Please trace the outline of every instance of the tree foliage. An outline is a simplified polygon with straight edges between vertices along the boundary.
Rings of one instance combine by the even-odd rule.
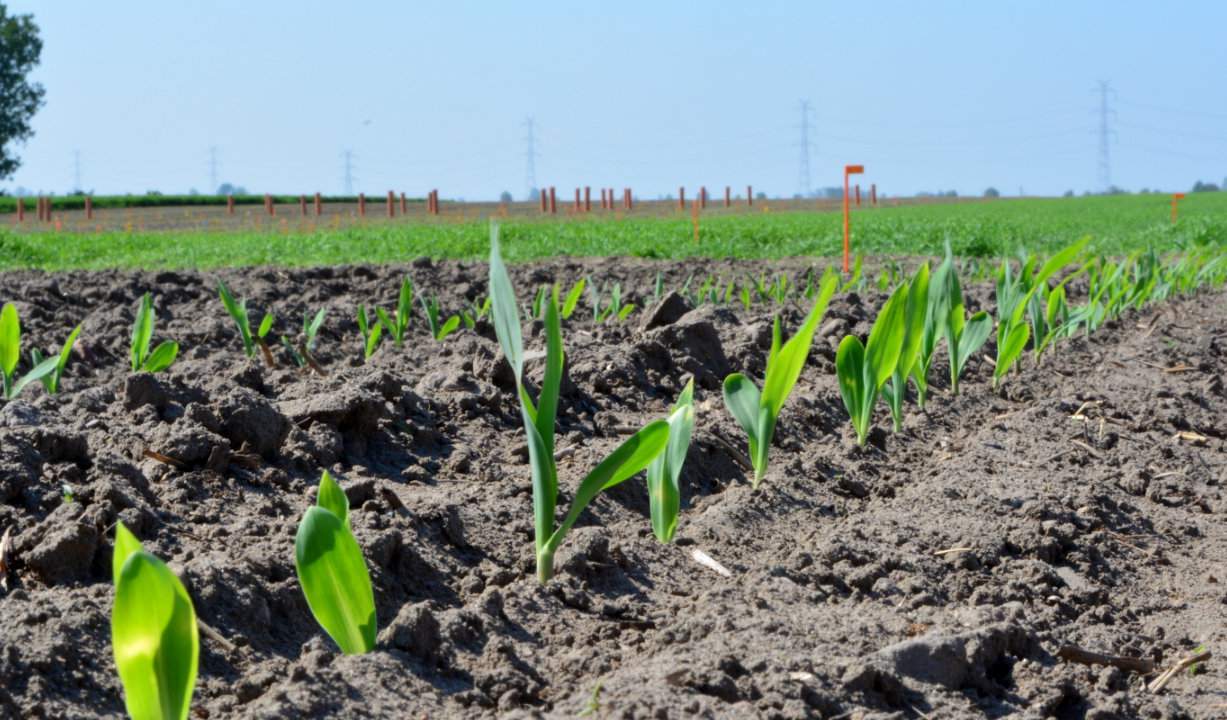
[[[39,62],[42,46],[37,27],[30,15],[9,15],[4,4],[0,2],[0,180],[10,176],[21,166],[12,146],[30,138],[33,132],[29,122],[42,103],[45,92],[41,84],[29,82],[28,75]]]

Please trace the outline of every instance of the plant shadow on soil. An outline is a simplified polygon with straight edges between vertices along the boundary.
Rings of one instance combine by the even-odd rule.
[[[944,360],[934,363],[931,406],[922,415],[909,403],[903,431],[893,435],[883,407],[869,447],[856,449],[833,374],[834,348],[844,333],[866,334],[884,293],[837,294],[781,420],[763,484],[753,492],[742,464],[746,438],[723,407],[719,382],[734,369],[762,380],[774,308],[766,304],[693,307],[680,296],[653,305],[656,272],[670,290],[690,276],[806,272],[808,260],[755,263],[563,259],[510,269],[521,294],[557,278],[566,288],[584,274],[621,288],[640,309],[623,324],[593,325],[586,299],[564,328],[568,370],[557,424],[562,513],[578,480],[633,429],[665,414],[687,378],[695,377],[698,421],[683,477],[683,512],[675,544],[660,545],[650,531],[645,483],[638,478],[601,494],[558,552],[555,581],[543,588],[535,580],[529,470],[511,375],[487,322],[436,343],[416,316],[403,349],[386,344],[364,365],[353,315],[357,305],[393,307],[402,275],[454,312],[485,296],[484,264],[419,261],[407,266],[140,273],[5,273],[30,343],[51,350],[78,321],[86,324],[58,397],[34,390],[0,407],[0,530],[12,528],[14,546],[8,592],[0,591],[1,715],[16,717],[121,716],[124,706],[109,647],[111,527],[120,519],[182,577],[206,626],[195,706],[201,717],[574,717],[599,691],[600,716],[621,717],[1003,717],[1213,717],[1227,682],[1213,666],[1152,696],[1136,674],[1060,662],[1054,654],[1064,644],[1170,664],[1197,645],[1222,646],[1224,499],[1227,321],[1223,293],[1208,293],[1127,315],[1090,337],[1070,340],[1038,366],[1029,360],[994,393],[989,363],[974,358],[957,399],[947,395]],[[380,636],[376,652],[343,657],[313,621],[295,578],[292,538],[325,467],[340,478],[375,586]],[[330,310],[316,352],[326,376],[247,359],[213,289],[220,278],[258,314],[271,309],[288,335],[319,306]],[[155,293],[157,339],[178,339],[184,354],[169,372],[155,377],[127,373],[127,342],[134,301],[145,289]],[[787,335],[808,309],[793,300],[781,310]],[[969,287],[969,305],[992,309],[991,287]],[[727,579],[693,561],[699,549],[730,569]],[[524,331],[530,352],[544,343],[539,322]]]

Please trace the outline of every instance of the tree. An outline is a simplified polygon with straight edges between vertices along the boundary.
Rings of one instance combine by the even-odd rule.
[[[8,15],[6,7],[0,2],[0,180],[9,177],[20,167],[20,161],[12,147],[13,143],[23,143],[33,135],[30,119],[42,105],[45,92],[41,84],[29,82],[27,76],[39,62],[42,46],[37,27],[30,15]]]
[[[1000,192],[994,187],[989,187],[984,191],[983,196],[986,198],[1000,198]]]
[[[1208,182],[1204,182],[1200,181],[1196,181],[1192,189],[1192,192],[1215,192],[1219,191],[1219,187],[1212,183]]]
[[[509,203],[513,202],[513,198],[512,194],[508,191],[503,191],[500,195],[500,203]]]

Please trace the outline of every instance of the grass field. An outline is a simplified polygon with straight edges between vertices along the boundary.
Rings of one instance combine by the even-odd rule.
[[[198,230],[71,232],[16,232],[0,229],[0,269],[201,268],[260,265],[320,265],[406,261],[419,256],[472,260],[485,258],[489,232],[485,220],[434,222],[409,219],[398,222],[378,221],[337,229],[288,225],[237,231]],[[1199,193],[1181,201],[1179,223],[1170,223],[1168,195],[1147,195],[1020,200],[875,208],[856,211],[853,220],[853,252],[881,254],[938,254],[947,237],[958,255],[993,256],[1023,248],[1040,251],[1062,246],[1084,235],[1092,236],[1095,249],[1115,254],[1153,245],[1163,248],[1227,244],[1227,193]],[[778,212],[768,207],[750,212],[704,214],[700,219],[700,241],[695,244],[690,214],[651,218],[628,214],[538,220],[510,219],[503,223],[506,254],[513,262],[553,256],[631,256],[674,259],[697,256],[756,258],[838,254],[842,243],[841,218],[838,212]]]

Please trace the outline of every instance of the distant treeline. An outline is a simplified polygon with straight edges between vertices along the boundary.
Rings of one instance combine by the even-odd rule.
[[[167,195],[154,194],[146,195],[93,196],[94,209],[181,206],[224,206],[228,199],[223,195]],[[82,210],[85,206],[85,195],[51,196],[52,210]],[[264,195],[234,195],[235,205],[263,205]],[[15,213],[18,198],[10,196],[0,196],[0,214]],[[358,196],[321,196],[324,203],[358,203]],[[299,203],[300,195],[273,195],[273,201],[277,204],[294,204]],[[23,198],[26,212],[34,212],[37,205],[37,197],[27,195]],[[372,204],[386,201],[386,195],[367,196],[367,201]],[[424,202],[423,198],[406,198],[411,202]],[[306,195],[308,203],[313,202],[313,195]]]

